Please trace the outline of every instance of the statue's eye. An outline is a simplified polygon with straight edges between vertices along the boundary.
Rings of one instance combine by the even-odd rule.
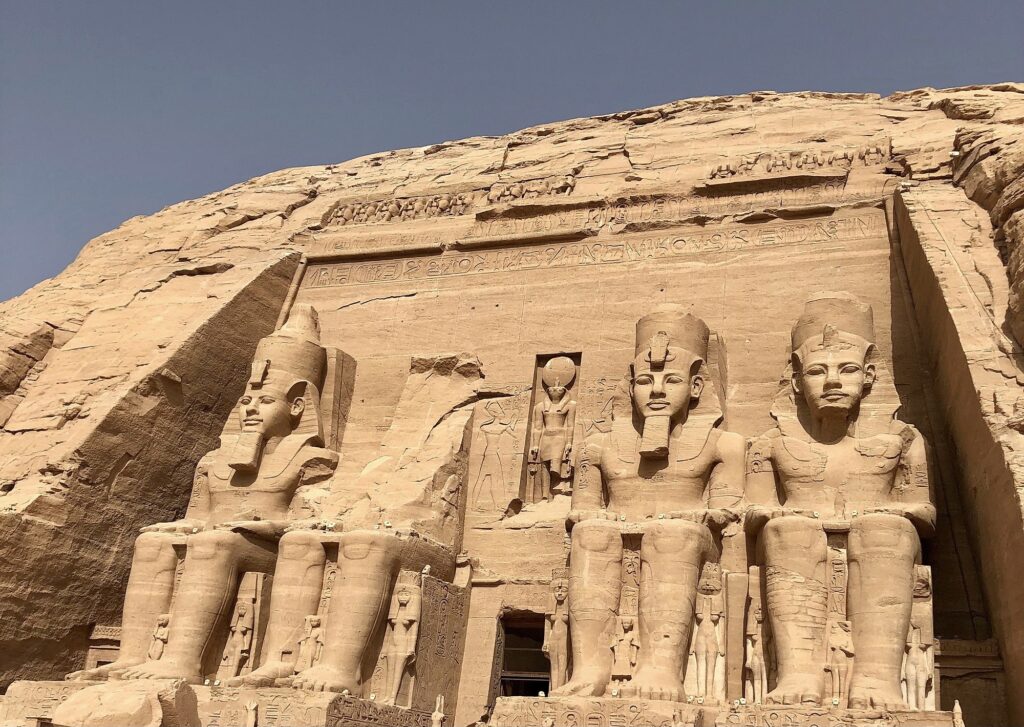
[[[845,374],[854,374],[860,371],[860,367],[855,364],[847,364],[842,367],[841,371]]]
[[[639,385],[650,385],[653,383],[653,379],[648,376],[641,376],[636,379],[635,383]]]
[[[273,397],[272,397],[265,396],[260,399],[261,403],[266,404],[271,404],[275,401]]]
[[[683,383],[683,379],[678,376],[668,376],[665,381],[670,384],[676,384]]]
[[[240,403],[244,405],[246,405],[250,404],[252,400],[251,397],[246,396],[241,399]]]
[[[825,375],[826,372],[824,367],[818,366],[813,366],[808,368],[805,372],[806,375],[811,376],[820,376]]]

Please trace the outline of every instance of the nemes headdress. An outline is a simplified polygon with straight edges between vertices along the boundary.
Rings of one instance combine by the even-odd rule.
[[[635,357],[631,367],[634,378],[641,371],[660,371],[666,368],[690,371],[708,359],[709,330],[704,321],[684,311],[681,305],[665,304],[658,307],[651,313],[639,319],[636,325]]]
[[[803,346],[809,344],[816,347],[828,347],[842,343],[862,346],[866,349],[874,343],[873,311],[872,307],[846,292],[835,293],[824,292],[812,295],[806,303],[802,314],[793,327],[791,340],[793,353],[797,352]]]

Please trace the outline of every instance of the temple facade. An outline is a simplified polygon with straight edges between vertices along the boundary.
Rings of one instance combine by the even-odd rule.
[[[759,94],[703,99],[271,175],[128,223],[91,243],[67,273],[0,307],[0,557],[10,564],[0,575],[0,726],[331,727],[370,725],[437,727],[1017,725],[1024,720],[1024,579],[1024,519],[1017,494],[1024,485],[1024,370],[1019,242],[1024,241],[1024,87],[1009,85],[893,95]]]

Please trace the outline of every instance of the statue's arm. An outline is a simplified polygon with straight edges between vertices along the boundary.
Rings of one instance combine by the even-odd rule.
[[[904,443],[899,471],[896,491],[899,501],[903,503],[905,514],[914,524],[922,535],[928,536],[934,532],[936,520],[936,511],[932,489],[932,474],[927,442],[915,428],[909,425],[903,425],[901,433]]]
[[[602,448],[595,439],[591,439],[586,442],[578,463],[576,479],[571,496],[571,509],[569,519],[573,522],[594,517],[599,517],[605,507],[601,469]]]
[[[194,474],[192,490],[185,517],[178,520],[152,524],[141,529],[142,532],[187,533],[204,528],[210,517],[211,500],[210,495],[208,474],[211,461],[205,456],[198,463]]]
[[[539,443],[544,428],[543,411],[543,404],[539,403],[534,406],[532,413],[532,422],[530,432],[530,447],[529,460],[535,462],[539,459]]]
[[[708,507],[712,509],[736,509],[740,506],[744,494],[746,443],[741,435],[731,432],[723,432],[718,436],[717,451],[717,462],[709,479]]]
[[[777,478],[773,458],[774,445],[778,437],[777,430],[773,430],[764,435],[750,440],[746,449],[745,463],[744,498],[747,504],[745,516],[748,530],[756,533],[769,520],[782,512],[782,506],[778,493]]]
[[[574,440],[576,416],[577,406],[575,402],[570,402],[567,412],[566,426],[567,430],[566,444],[565,449],[566,455],[570,455]]]

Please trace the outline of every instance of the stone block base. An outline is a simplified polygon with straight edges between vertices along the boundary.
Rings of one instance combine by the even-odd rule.
[[[586,725],[600,725],[604,727],[705,727],[703,709],[693,705],[682,703],[611,698],[551,697],[504,697],[498,698],[492,715],[488,723],[489,727],[574,727]]]
[[[819,707],[748,705],[723,709],[713,723],[714,727],[888,727],[895,725],[902,727],[954,727],[953,716],[951,712],[927,711],[898,711],[835,709]]]
[[[202,686],[182,687],[194,694],[198,705],[199,724],[203,727],[248,727],[255,724],[261,727],[381,727],[431,727],[430,715],[421,711],[410,710],[332,693],[314,692],[285,688],[241,688]],[[39,718],[43,724],[52,719],[59,708],[73,696],[93,687],[116,696],[118,690],[137,691],[148,686],[164,685],[163,679],[150,682],[113,680],[101,682],[91,681],[14,682],[0,703],[0,727],[24,727]]]

